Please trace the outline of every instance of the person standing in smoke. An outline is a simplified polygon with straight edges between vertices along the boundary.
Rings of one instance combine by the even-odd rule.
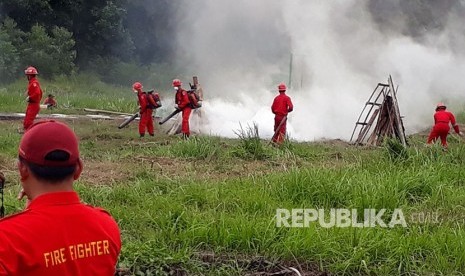
[[[275,114],[274,123],[274,135],[272,139],[273,143],[281,144],[284,140],[286,133],[286,129],[287,117],[288,113],[293,111],[293,105],[290,97],[285,93],[287,88],[284,83],[280,83],[278,86],[279,95],[275,97],[271,109],[272,113]]]
[[[181,87],[182,83],[179,79],[174,79],[172,83],[174,89],[176,93],[175,96],[175,108],[182,111],[182,126],[181,131],[184,139],[186,139],[190,136],[189,121],[190,115],[192,110],[191,105],[187,91],[185,90]]]
[[[153,109],[148,107],[149,105],[147,97],[147,94],[142,91],[143,85],[139,82],[135,82],[133,85],[133,91],[137,94],[139,107],[139,113],[140,117],[138,130],[140,137],[144,137],[147,129],[150,136],[154,136],[154,128],[152,115]]]
[[[436,109],[434,116],[434,125],[431,131],[427,140],[427,144],[434,142],[439,138],[441,139],[441,143],[445,150],[448,146],[447,141],[447,137],[449,133],[450,128],[449,123],[451,123],[455,132],[459,135],[463,136],[462,132],[460,132],[459,127],[456,123],[456,119],[452,112],[447,111],[444,103],[438,103]]]
[[[42,91],[39,83],[36,77],[38,74],[37,68],[30,66],[25,70],[25,74],[28,80],[27,95],[26,101],[28,102],[25,117],[23,123],[23,131],[19,131],[22,133],[28,129],[33,123],[36,117],[40,110],[40,105],[42,98]]]

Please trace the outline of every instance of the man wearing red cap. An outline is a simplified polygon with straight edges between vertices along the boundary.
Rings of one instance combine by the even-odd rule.
[[[19,145],[19,154],[18,167],[22,188],[18,198],[27,197],[28,203],[24,211],[0,220],[0,275],[114,275],[117,261],[121,246],[120,233],[117,223],[105,210],[81,203],[78,195],[73,189],[73,182],[79,178],[83,167],[79,154],[77,137],[67,125],[54,121],[43,121],[32,125],[25,133]]]
[[[449,133],[450,128],[449,123],[451,123],[453,127],[455,132],[461,136],[463,136],[459,129],[459,127],[456,123],[455,117],[453,113],[446,110],[446,107],[444,103],[438,103],[436,109],[434,116],[434,120],[435,124],[432,129],[427,140],[427,144],[430,144],[440,138],[442,146],[447,149],[448,146],[447,141],[447,137]]]
[[[25,70],[25,74],[28,80],[27,96],[26,100],[28,104],[27,107],[25,117],[23,123],[23,127],[24,131],[28,129],[33,123],[36,117],[40,110],[40,105],[42,97],[42,91],[39,83],[36,77],[38,73],[37,69],[31,66]]]
[[[272,140],[274,143],[281,144],[284,140],[286,133],[286,129],[287,117],[288,113],[293,111],[293,105],[290,97],[286,93],[286,84],[282,83],[278,85],[279,95],[275,97],[271,108],[273,114],[275,114],[274,125],[274,133]]]
[[[191,104],[187,91],[185,90],[181,87],[182,83],[179,79],[174,79],[172,83],[174,89],[176,93],[175,96],[175,108],[182,111],[182,124],[181,131],[183,135],[183,138],[188,138],[190,135],[189,121],[191,112],[192,111]]]

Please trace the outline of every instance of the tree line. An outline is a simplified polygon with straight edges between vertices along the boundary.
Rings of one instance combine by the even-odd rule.
[[[164,72],[173,69],[170,61],[173,56],[173,46],[176,18],[179,13],[180,0],[0,0],[0,84],[18,79],[25,67],[35,65],[43,77],[52,78],[58,75],[68,75],[78,72],[89,72],[108,82],[125,85],[137,76],[143,76],[161,66]],[[397,1],[381,0],[368,0],[367,7],[374,21],[381,29],[399,32],[419,40],[427,33],[442,31],[452,11],[461,16],[465,11],[464,6],[460,0],[446,0],[442,1],[428,0]],[[404,18],[405,22],[399,26],[399,18]],[[459,31],[463,33],[464,28],[460,26]]]
[[[123,71],[141,66],[148,66],[154,63],[162,64],[168,61],[172,54],[170,43],[174,29],[170,16],[172,8],[177,1],[161,0],[114,0],[110,1],[96,0],[1,0],[0,5],[0,82],[4,83],[17,79],[26,66],[33,65],[39,69],[42,76],[49,78],[59,75],[67,75],[80,71],[88,71],[98,74],[104,79],[114,82],[120,79],[115,76]]]

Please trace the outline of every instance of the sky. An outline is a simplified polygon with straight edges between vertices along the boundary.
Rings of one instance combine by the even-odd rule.
[[[389,0],[373,7],[373,1],[339,0],[329,1],[279,0],[202,0],[192,1],[184,0],[177,24],[176,50],[177,62],[193,75],[197,75],[204,90],[205,98],[203,109],[208,120],[203,132],[228,137],[236,137],[235,132],[242,126],[257,124],[262,138],[272,137],[274,120],[270,108],[280,82],[285,82],[290,88],[288,92],[296,107],[289,116],[288,131],[291,138],[300,141],[313,141],[323,139],[350,139],[355,123],[367,100],[379,82],[386,83],[390,74],[398,91],[398,100],[407,133],[413,133],[427,129],[431,126],[436,102],[444,101],[452,111],[463,107],[461,100],[465,86],[462,80],[465,73],[465,57],[460,51],[465,45],[463,25],[460,21],[463,9],[439,8],[442,27],[416,33],[408,32],[412,17],[405,14],[405,7],[400,0]]]

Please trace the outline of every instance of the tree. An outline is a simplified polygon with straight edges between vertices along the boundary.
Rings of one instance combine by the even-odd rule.
[[[15,21],[7,17],[0,25],[0,82],[8,82],[14,80],[18,74],[21,69],[19,47],[23,44],[25,33],[18,29]]]
[[[0,83],[8,82],[14,80],[16,76],[19,69],[19,54],[11,41],[9,36],[7,32],[0,27]]]
[[[175,22],[176,16],[172,16],[177,13],[173,8],[173,1],[169,0],[154,0],[150,1],[144,0],[130,0],[125,7],[127,11],[127,15],[124,20],[124,25],[127,26],[132,38],[135,42],[135,48],[134,55],[137,60],[143,64],[149,65],[155,62],[160,63],[169,62],[172,56],[174,35],[175,31]]]
[[[64,28],[58,27],[54,27],[52,31],[53,42],[51,46],[51,54],[54,58],[55,62],[57,63],[56,67],[59,71],[53,73],[58,74],[68,74],[74,71],[75,67],[74,61],[76,57],[76,51],[74,50],[75,42],[73,38],[72,33],[68,31]]]
[[[21,59],[24,66],[34,65],[45,77],[50,77],[61,74],[67,74],[74,70],[74,61],[76,53],[73,49],[75,43],[70,32],[63,28],[55,27],[52,32],[52,36],[49,36],[43,26],[36,25],[31,28],[31,32],[27,34],[27,42],[22,49],[22,54]]]
[[[74,11],[73,18],[73,31],[76,42],[76,49],[78,53],[76,62],[82,67],[87,67],[95,61],[99,59],[118,60],[131,60],[133,51],[133,42],[129,33],[123,24],[123,19],[126,15],[126,11],[123,7],[124,2],[118,1],[101,1],[81,0],[78,11]]]
[[[26,31],[30,30],[33,26],[37,24],[44,25],[48,25],[49,21],[53,20],[53,14],[54,12],[50,5],[50,0],[2,0],[0,3],[0,10],[4,13],[9,17],[15,20],[18,24],[19,29]]]

